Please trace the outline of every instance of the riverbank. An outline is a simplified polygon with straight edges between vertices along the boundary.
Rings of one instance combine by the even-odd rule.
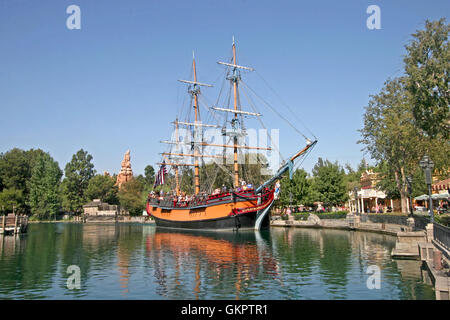
[[[90,217],[84,222],[81,220],[70,219],[54,220],[38,220],[30,221],[28,222],[33,224],[44,223],[117,223],[132,223],[153,224],[156,222],[148,217],[141,216],[137,217],[121,217],[117,219],[114,217],[104,217],[98,216],[100,217]]]
[[[281,220],[276,220],[271,222],[271,226],[276,227],[288,227],[311,228],[321,228],[330,229],[349,230],[370,232],[374,232],[396,236],[398,232],[404,231],[405,227],[400,225],[394,224],[377,223],[365,222],[366,223],[361,222],[358,226],[350,226],[349,222],[345,219],[329,219],[325,220],[320,220],[320,222],[310,221]]]

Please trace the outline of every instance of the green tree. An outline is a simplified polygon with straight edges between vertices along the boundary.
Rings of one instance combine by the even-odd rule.
[[[144,170],[145,176],[146,186],[152,187],[154,183],[155,177],[155,171],[152,165],[147,165]]]
[[[29,194],[27,203],[29,206],[32,214],[40,219],[56,217],[61,208],[60,185],[62,174],[62,172],[57,162],[47,153],[42,153],[36,160],[32,170],[32,174],[30,179],[27,183],[29,190]]]
[[[143,199],[142,193],[144,189],[144,185],[140,181],[136,179],[131,179],[131,180],[123,184],[120,189],[118,195],[121,207],[126,210],[130,213],[130,215],[136,216],[141,215],[145,207],[142,199]]]
[[[449,139],[450,127],[450,113],[449,109],[450,95],[449,85],[450,77],[450,49],[448,39],[450,29],[450,25],[445,23],[445,17],[437,21],[431,22],[427,20],[425,24],[425,30],[419,30],[413,35],[413,39],[406,47],[407,53],[404,59],[406,78],[406,89],[410,92],[415,124],[422,129],[431,137],[442,135],[445,139]]]
[[[366,170],[373,169],[373,167],[369,165],[365,159],[363,158],[359,164],[358,165],[356,170],[353,169],[350,164],[346,163],[345,168],[346,172],[344,178],[345,184],[348,192],[353,192],[355,187],[360,188],[361,186],[360,180],[362,173],[366,171]]]
[[[384,87],[379,94],[372,96],[366,109],[364,116],[364,127],[360,131],[363,138],[358,142],[365,144],[364,148],[379,164],[382,163],[380,177],[382,181],[379,185],[383,190],[392,196],[398,194],[401,199],[402,212],[407,212],[407,200],[406,177],[411,167],[417,162],[422,151],[420,139],[413,124],[412,110],[408,102],[408,93],[405,89],[405,78],[397,78],[386,82]],[[396,184],[396,193],[392,189],[392,185],[390,181]]]
[[[333,163],[327,160],[323,161],[320,157],[317,163],[312,170],[314,178],[313,189],[318,195],[318,200],[322,202],[326,205],[336,205],[345,202],[348,198],[347,190],[344,178],[345,172],[343,168],[337,162]]]
[[[312,180],[308,176],[305,170],[301,169],[296,169],[292,176],[292,180],[289,179],[289,175],[285,175],[280,182],[281,186],[279,203],[283,206],[294,205],[303,205],[312,206],[314,202],[315,195],[312,189]]]
[[[25,202],[28,197],[29,189],[26,182],[31,178],[31,172],[35,162],[38,157],[45,153],[39,149],[31,149],[26,151],[16,148],[14,148],[1,155],[0,153],[0,192],[3,188],[7,188],[11,190],[20,190],[22,195],[20,198],[22,202],[18,204],[24,212],[28,213],[30,209]]]
[[[91,162],[92,156],[82,149],[73,155],[72,159],[65,167],[65,177],[61,186],[63,198],[63,206],[66,211],[77,213],[81,213],[83,204],[87,203],[87,198],[85,192],[88,186],[90,180],[95,174],[94,166]]]
[[[4,188],[0,193],[0,209],[3,209],[5,214],[13,212],[13,205],[16,212],[19,211],[17,212],[23,211],[23,208],[24,198],[22,190],[18,190],[14,188]]]
[[[414,124],[414,118],[411,104],[409,102],[409,93],[405,87],[405,78],[399,78],[388,80],[379,94],[372,96],[365,110],[364,119],[364,127],[360,130],[362,138],[359,142],[366,146],[362,149],[368,152],[371,156],[380,166],[380,176],[382,180],[379,185],[382,189],[393,196],[397,194],[401,200],[402,212],[406,212],[408,199],[406,177],[416,171],[419,162],[424,153],[428,150],[431,157],[435,162],[437,168],[448,168],[448,157],[450,144],[446,141],[428,137],[423,135]],[[397,191],[393,190],[393,183]]]
[[[118,195],[118,188],[115,184],[115,180],[112,177],[105,175],[98,174],[90,179],[85,193],[88,200],[100,199],[103,202],[110,204],[119,204]]]

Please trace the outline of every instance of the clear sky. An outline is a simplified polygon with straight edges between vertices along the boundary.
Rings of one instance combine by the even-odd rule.
[[[0,153],[15,147],[24,149],[39,148],[51,153],[62,169],[80,147],[90,152],[97,172],[118,173],[124,153],[130,148],[132,168],[136,175],[142,173],[147,164],[155,165],[164,149],[158,141],[168,138],[171,131],[170,123],[186,95],[185,87],[175,80],[189,77],[193,49],[196,56],[199,81],[213,84],[224,69],[215,61],[229,59],[232,35],[237,39],[238,63],[254,67],[258,72],[307,125],[320,141],[303,166],[309,172],[319,156],[355,166],[363,156],[357,130],[361,128],[363,112],[370,95],[378,92],[387,78],[402,75],[404,47],[415,31],[423,28],[426,19],[433,20],[446,16],[449,21],[450,1],[372,0],[323,1],[211,0],[154,1],[150,0],[117,1],[109,0],[0,0]],[[304,140],[269,111],[263,118],[268,128],[280,128],[281,151],[286,157],[304,146]],[[81,10],[81,30],[69,30],[66,25],[68,5],[77,4]],[[381,10],[381,30],[369,30],[366,25],[368,5],[378,5]],[[261,86],[255,74],[248,74],[247,83],[256,82],[253,88],[264,97],[268,91]],[[203,90],[209,101],[215,101],[219,88]],[[280,111],[285,112],[280,103]]]

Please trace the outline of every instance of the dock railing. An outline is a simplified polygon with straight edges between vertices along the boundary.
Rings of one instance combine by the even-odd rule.
[[[450,251],[450,228],[435,222],[434,225],[433,236],[435,241],[436,241],[448,250]]]
[[[9,214],[7,215],[1,216],[0,233],[5,235],[8,234],[12,234],[23,233],[27,231],[28,221],[28,216],[19,214],[20,215],[14,214]]]

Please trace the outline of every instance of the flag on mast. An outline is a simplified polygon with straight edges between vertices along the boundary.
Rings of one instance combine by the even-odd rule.
[[[161,185],[165,183],[165,176],[167,173],[166,165],[164,160],[160,167],[156,176],[155,179],[154,187],[155,187],[161,184]]]

